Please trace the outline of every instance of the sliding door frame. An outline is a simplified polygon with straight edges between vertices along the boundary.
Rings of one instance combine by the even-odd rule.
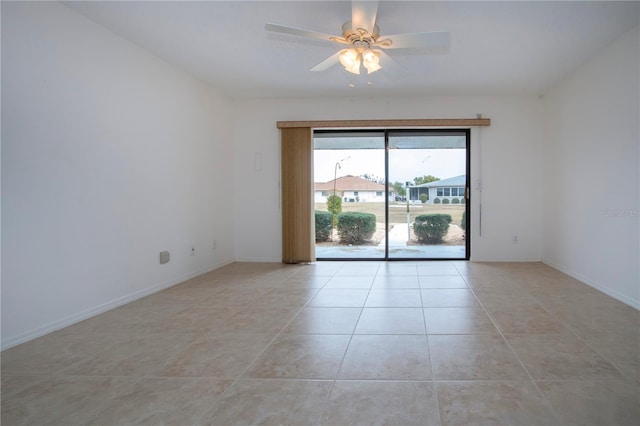
[[[382,257],[376,257],[366,258],[362,257],[352,258],[316,258],[320,261],[413,261],[460,260],[470,260],[470,242],[470,188],[471,146],[470,142],[471,132],[470,128],[385,128],[383,129],[377,129],[384,137],[384,156],[385,184],[386,188],[385,193],[385,242],[384,253]],[[389,178],[389,136],[392,132],[395,135],[406,133],[417,133],[425,133],[423,134],[448,132],[465,134],[465,192],[464,196],[465,202],[465,214],[467,219],[465,233],[465,256],[461,258],[457,257],[453,258],[441,257],[390,257],[388,232],[389,222],[389,188],[388,184]],[[365,133],[370,132],[374,129],[347,129],[317,130],[313,129],[313,136],[317,133],[328,134],[335,133],[337,134],[347,132],[356,134],[360,132]]]

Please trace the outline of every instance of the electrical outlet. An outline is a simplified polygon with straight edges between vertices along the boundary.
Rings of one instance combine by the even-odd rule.
[[[517,235],[513,235],[515,236],[512,236],[512,242],[514,245],[519,243],[519,237]]]
[[[191,248],[191,256],[195,255],[196,251],[196,249],[193,245]]]

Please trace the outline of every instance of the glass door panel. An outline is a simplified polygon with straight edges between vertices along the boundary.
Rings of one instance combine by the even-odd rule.
[[[314,131],[314,185],[316,254],[317,260],[349,259],[469,259],[469,254],[466,221],[468,215],[467,190],[469,183],[469,130],[399,130],[355,131]]]
[[[384,259],[386,254],[385,245],[386,201],[387,195],[385,175],[385,131],[348,132],[342,131],[314,131],[314,185],[316,248],[316,256],[319,260],[342,259]]]
[[[412,258],[429,259],[468,259],[469,255],[466,228],[467,205],[466,192],[468,185],[468,154],[469,130],[435,131],[428,130],[414,131],[388,131],[388,180],[401,196],[389,203],[388,224],[388,259]]]

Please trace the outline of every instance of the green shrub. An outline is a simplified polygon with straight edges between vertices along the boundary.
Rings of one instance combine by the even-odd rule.
[[[373,235],[376,229],[376,216],[370,213],[348,212],[340,213],[337,218],[337,227],[340,238],[340,242],[346,244],[357,244],[370,239]]]
[[[441,200],[440,199],[436,197],[435,199],[434,197],[433,203],[436,204],[440,204],[441,202]]]
[[[425,214],[423,215],[417,216],[413,225],[414,231],[418,239],[418,241],[428,243],[438,243],[442,242],[442,238],[447,234],[449,226],[452,220],[451,215],[445,214]]]
[[[464,230],[466,231],[466,210],[464,211],[463,212],[460,227]]]
[[[466,200],[464,196],[460,199],[461,204],[466,204]]]
[[[315,241],[326,241],[330,238],[333,227],[333,213],[326,211],[321,211],[315,210]]]
[[[452,204],[460,204],[460,199],[457,198],[453,198],[451,201]]]
[[[442,203],[443,204],[450,204],[450,200],[447,198],[443,198]]]
[[[424,193],[420,195],[420,199],[423,204],[428,200],[428,198],[427,194],[424,194]]]
[[[327,197],[327,210],[332,213],[333,217],[332,226],[335,226],[337,222],[337,215],[342,212],[342,198],[334,194]]]

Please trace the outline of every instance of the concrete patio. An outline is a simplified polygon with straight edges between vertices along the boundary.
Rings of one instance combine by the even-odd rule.
[[[407,245],[408,235],[408,224],[394,224],[393,228],[388,232],[389,246],[389,258],[400,258],[448,259],[465,259],[465,245]],[[376,246],[316,246],[316,257],[319,259],[342,259],[355,258],[360,259],[375,258],[380,259],[384,258],[386,239],[383,238],[381,242]]]

